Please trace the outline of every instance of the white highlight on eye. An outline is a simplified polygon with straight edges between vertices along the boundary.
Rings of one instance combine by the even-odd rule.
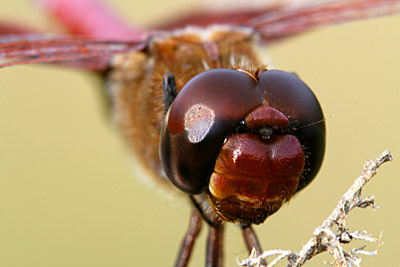
[[[213,110],[203,104],[196,104],[191,106],[185,114],[184,121],[184,127],[187,132],[189,141],[193,143],[198,143],[202,141],[206,136],[212,127],[215,121],[215,114]]]

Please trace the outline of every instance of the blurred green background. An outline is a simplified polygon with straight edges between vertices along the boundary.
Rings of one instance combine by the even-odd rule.
[[[172,266],[179,246],[188,224],[190,211],[185,199],[171,199],[136,179],[129,154],[108,119],[99,95],[99,83],[90,73],[47,65],[14,67],[0,70],[0,266]],[[327,121],[328,141],[325,162],[316,180],[275,215],[256,228],[264,249],[277,248],[299,250],[311,235],[313,230],[331,211],[340,197],[360,173],[365,160],[374,158],[388,147],[392,152],[396,161],[384,166],[364,192],[364,196],[373,193],[380,207],[377,211],[359,210],[351,213],[347,224],[350,230],[366,230],[375,235],[384,230],[384,244],[379,255],[374,257],[363,257],[362,266],[393,266],[397,264],[400,216],[396,198],[400,184],[398,159],[400,155],[399,127],[400,105],[400,15],[319,29],[267,48],[268,63],[277,68],[297,72],[314,90],[323,106]],[[145,24],[196,7],[199,3],[181,0],[165,1],[141,1],[113,0],[113,6],[128,20]],[[24,0],[0,1],[0,16],[43,28],[55,28],[32,3]],[[243,258],[247,256],[239,229],[230,225],[227,231],[226,266],[235,266],[236,254]],[[191,266],[204,266],[205,228],[196,246]],[[331,256],[318,256],[306,266],[323,266],[323,261]],[[374,250],[376,245],[368,245],[368,249]]]

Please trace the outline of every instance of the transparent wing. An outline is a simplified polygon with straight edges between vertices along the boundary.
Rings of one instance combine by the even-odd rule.
[[[400,13],[400,0],[329,0],[325,1],[307,0],[302,1],[290,0],[285,1],[272,1],[265,4],[257,0],[257,4],[245,1],[246,8],[237,2],[229,1],[218,1],[225,7],[212,10],[207,10],[191,13],[168,22],[165,22],[154,28],[170,30],[183,27],[187,25],[206,26],[213,24],[221,24],[249,26],[253,28],[260,33],[264,41],[275,41],[306,31],[319,26],[339,23],[351,20],[361,19]]]
[[[239,2],[234,2],[226,8],[219,7],[218,3],[208,5],[210,8],[194,11],[196,12],[187,12],[184,14],[176,14],[172,19],[154,24],[152,28],[159,30],[172,30],[185,27],[189,25],[204,27],[215,24],[240,25],[244,25],[252,19],[262,16],[268,16],[268,14],[272,14],[284,9],[287,5],[280,2],[266,5],[257,5],[258,9],[254,9],[254,5],[250,3],[246,8],[240,8]]]
[[[249,26],[261,33],[264,41],[274,41],[300,33],[319,26],[341,23],[352,20],[369,18],[400,13],[400,0],[342,0],[340,1],[333,1],[319,2],[306,6],[288,7],[281,10],[263,15],[247,21],[245,25]]]
[[[27,35],[10,35],[0,36],[0,68],[3,67],[23,64],[51,62],[74,61],[68,65],[94,70],[101,70],[107,67],[107,63],[110,56],[119,53],[124,53],[132,51],[137,51],[143,49],[147,46],[147,39],[136,41],[113,41],[95,39],[86,37],[74,36],[50,36],[33,34]]]

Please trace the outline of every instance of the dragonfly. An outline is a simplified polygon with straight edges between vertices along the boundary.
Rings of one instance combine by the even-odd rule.
[[[322,161],[324,148],[324,117],[316,99],[306,84],[296,75],[285,72],[270,70],[256,57],[252,47],[256,42],[273,43],[317,26],[359,18],[389,14],[398,11],[398,1],[366,1],[328,2],[323,4],[295,7],[285,4],[271,6],[253,12],[201,13],[164,24],[153,31],[137,29],[125,25],[113,17],[106,20],[111,24],[109,31],[99,33],[97,28],[83,28],[85,20],[70,17],[76,7],[63,1],[49,1],[48,9],[67,25],[75,35],[58,37],[43,36],[22,27],[4,25],[0,54],[4,60],[0,66],[5,67],[21,64],[52,62],[92,70],[106,78],[107,90],[112,100],[112,112],[131,150],[136,153],[152,175],[162,186],[169,187],[174,186],[187,195],[193,208],[192,223],[183,242],[176,265],[185,266],[188,262],[193,244],[204,220],[209,229],[207,247],[206,266],[221,266],[224,222],[239,222],[249,250],[254,247],[260,252],[261,248],[251,225],[261,223],[269,216],[276,212],[282,204],[308,184],[315,176]],[[226,171],[224,166],[214,167],[215,162],[227,161],[219,153],[222,144],[225,152],[233,154],[238,150],[234,136],[240,136],[252,151],[264,144],[267,151],[286,143],[291,143],[285,151],[293,150],[297,160],[289,167],[276,162],[276,165],[285,171],[274,171],[281,176],[296,177],[276,188],[278,192],[285,191],[282,196],[262,196],[255,209],[253,203],[241,203],[239,199],[252,199],[255,188],[247,195],[229,196],[231,201],[226,201],[219,196],[226,190],[246,191],[243,182],[232,186],[235,176]],[[197,95],[202,100],[194,105],[187,105],[185,95],[199,94],[196,84],[208,81],[219,84],[220,79],[214,77],[224,75],[235,81],[229,88],[246,79],[250,86],[256,88],[253,96],[249,96],[251,103],[226,130],[225,110],[219,111],[220,99],[225,99],[224,95],[218,95],[216,102],[212,103],[213,97]],[[290,92],[302,87],[302,92],[295,97],[309,95],[302,102],[311,101],[306,112],[302,106],[296,107],[295,99],[286,99],[288,107],[272,104],[283,90],[269,87],[277,79],[281,83],[297,84]],[[93,13],[92,21],[111,15],[97,3],[90,1],[80,1],[89,5]],[[238,87],[239,99],[227,104],[226,108],[235,110],[241,108],[244,94]],[[147,73],[142,67],[152,65],[153,61],[171,65],[161,67],[161,71]],[[224,129],[219,140],[213,132],[212,142],[208,140],[211,127],[219,127]],[[184,113],[193,119],[181,118],[177,103],[188,106]],[[187,154],[178,154],[182,147],[200,160],[193,162]],[[155,84],[155,88],[137,85],[144,74],[146,83]],[[231,181],[225,185],[218,179],[225,174]],[[134,108],[145,104],[154,106],[139,111]],[[192,52],[202,56],[192,62]],[[203,139],[214,144],[202,147]],[[233,167],[234,175],[244,168]],[[254,134],[261,138],[252,145]],[[185,128],[183,137],[176,128]],[[295,169],[295,174],[287,174],[287,169]],[[283,157],[289,157],[285,153],[273,150]],[[242,180],[249,184],[249,177],[245,176]],[[224,58],[224,49],[228,51],[229,57]],[[179,121],[192,121],[188,125]],[[217,146],[219,151],[209,151]],[[267,84],[266,89],[262,89],[262,84]],[[254,164],[245,159],[247,165]],[[190,66],[182,71],[182,66]],[[207,105],[198,105],[208,101]],[[207,172],[196,177],[202,171]],[[195,25],[189,28],[184,25]]]

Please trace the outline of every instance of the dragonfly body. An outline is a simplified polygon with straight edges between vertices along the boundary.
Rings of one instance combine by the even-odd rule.
[[[179,31],[159,33],[149,40],[145,50],[116,56],[112,60],[111,69],[107,76],[108,91],[112,100],[112,113],[132,151],[157,181],[170,186],[168,179],[189,195],[194,209],[193,218],[201,216],[210,226],[207,261],[210,266],[222,264],[222,245],[223,221],[239,221],[242,225],[249,249],[255,246],[260,254],[261,249],[250,227],[251,223],[261,223],[296,192],[310,182],[318,170],[323,157],[325,133],[322,112],[317,101],[306,85],[304,94],[313,99],[309,109],[317,114],[311,116],[307,123],[319,124],[323,126],[307,126],[297,109],[298,105],[306,105],[307,101],[297,99],[289,106],[281,103],[288,97],[284,94],[275,99],[270,91],[275,85],[266,83],[268,93],[255,92],[255,105],[247,103],[247,91],[254,90],[239,88],[237,92],[228,85],[228,95],[215,100],[215,106],[229,105],[227,111],[233,109],[234,113],[222,115],[233,121],[233,127],[224,132],[235,135],[232,147],[229,140],[224,156],[218,157],[220,163],[216,164],[215,159],[228,136],[223,135],[220,143],[213,144],[214,140],[205,141],[205,152],[200,147],[196,141],[182,142],[180,135],[172,130],[170,108],[170,104],[177,106],[187,100],[166,102],[165,75],[174,75],[174,95],[183,98],[180,93],[185,86],[190,87],[189,81],[195,80],[204,73],[211,70],[223,70],[216,82],[216,88],[208,93],[218,95],[213,90],[223,90],[225,75],[235,75],[242,75],[240,79],[248,79],[251,84],[261,84],[262,75],[267,69],[262,63],[258,50],[260,37],[251,28],[222,26],[212,26],[204,29],[189,27]],[[295,140],[293,144],[289,141],[276,141],[275,135],[264,137],[265,141],[258,140],[259,134],[254,134],[253,126],[244,122],[245,115],[258,105],[287,120],[286,116],[270,106],[278,107],[289,112],[291,123],[318,130],[315,140],[302,145],[296,141],[302,134],[297,137],[290,135],[283,137]],[[240,170],[236,170],[235,159],[227,164],[222,163],[231,159],[230,150],[241,157],[243,172],[248,173],[256,165],[283,166],[288,162],[290,167],[280,167],[275,171],[268,167],[260,173],[240,175]],[[194,238],[189,233],[190,245],[183,243],[177,265],[186,266]],[[219,108],[207,103],[207,98],[197,103],[196,92],[188,101],[206,108]],[[279,132],[279,126],[267,122],[259,124],[263,127]],[[194,175],[184,172],[183,176],[177,173],[179,168],[199,168],[198,171],[190,171]],[[238,119],[234,119],[241,105],[251,105]],[[256,159],[251,151],[253,146],[256,150],[264,146],[261,157]],[[239,97],[240,101],[230,107],[226,98]],[[236,135],[235,130],[241,120],[245,123],[241,127],[243,134]],[[199,93],[209,91],[206,79]],[[303,147],[309,154],[305,168]],[[202,125],[204,121],[190,121],[195,125]],[[173,141],[179,140],[175,151]],[[293,151],[301,154],[287,156]],[[215,164],[215,170],[207,173],[205,169],[213,169]],[[243,147],[247,147],[246,152],[239,152]],[[287,174],[290,169],[294,169],[293,174]],[[210,129],[220,129],[217,122],[215,127]],[[195,113],[195,117],[201,117],[200,113]],[[190,130],[185,130],[184,135],[189,134]],[[270,121],[269,115],[263,120]],[[260,120],[254,117],[255,124]],[[302,142],[308,138],[303,135]],[[253,175],[260,176],[259,181]],[[312,163],[313,159],[317,158],[316,163]],[[264,154],[270,150],[272,154]],[[299,80],[293,74],[293,79]],[[316,105],[316,109],[310,108]],[[227,70],[238,70],[233,72]]]
[[[127,40],[114,30],[103,33],[96,28],[81,27],[85,22],[65,11],[72,7],[72,11],[77,9],[68,0],[49,0],[49,10],[60,17],[73,33],[87,35],[62,38],[32,37],[20,36],[1,39],[0,47],[1,67],[37,62],[41,63],[74,60],[81,67],[100,71],[104,74],[107,91],[112,103],[112,114],[131,150],[155,180],[172,189],[174,185],[189,197],[193,208],[191,223],[178,257],[177,266],[187,266],[195,239],[200,230],[202,221],[206,222],[209,228],[206,266],[221,266],[223,262],[223,221],[240,222],[248,249],[255,247],[258,253],[262,250],[250,225],[262,222],[292,196],[308,184],[316,174],[321,164],[324,152],[324,119],[318,102],[309,89],[295,74],[268,71],[258,52],[258,42],[276,41],[319,25],[335,23],[353,19],[399,12],[398,2],[391,0],[373,0],[329,1],[324,4],[291,9],[282,4],[244,15],[244,21],[236,21],[227,13],[210,17],[217,22],[224,17],[225,26],[192,27],[166,32],[134,30],[121,26]],[[180,147],[175,144],[187,142],[185,134],[178,131],[173,116],[174,98],[178,99],[193,80],[213,70],[244,76],[259,89],[257,103],[244,112],[240,120],[232,117],[233,127],[227,131],[227,135],[219,141],[217,148],[232,156],[225,161],[224,155],[212,155],[214,162],[228,162],[229,167],[216,167],[202,180],[192,187],[190,174],[187,178],[178,169],[183,165],[187,169],[184,157],[174,155],[186,149],[197,150],[196,141]],[[95,1],[87,0],[94,13],[94,20],[110,17]],[[241,147],[251,148],[250,155],[244,161],[244,175],[236,163]],[[257,171],[267,166],[273,170],[256,188],[250,174],[255,170],[256,182],[260,182]],[[192,23],[204,26],[212,24],[207,15],[202,14]],[[262,146],[268,155],[259,158],[250,156]],[[173,90],[166,89],[165,82],[173,74]],[[280,83],[275,82],[277,77],[282,84],[289,85],[290,91],[280,88]],[[4,27],[4,31],[7,35],[18,28]],[[244,145],[234,143],[235,137],[245,141]],[[113,29],[119,28],[119,20],[113,20]],[[218,101],[214,101],[213,112],[218,112]],[[312,104],[301,97],[306,95],[311,96]],[[284,182],[274,180],[274,175],[280,179],[283,177]],[[215,150],[214,143],[210,142],[210,150]],[[221,177],[226,177],[228,182],[221,182]],[[242,103],[237,102],[234,106],[239,108]],[[294,164],[284,165],[294,159]],[[307,129],[314,129],[310,136]],[[294,95],[285,93],[294,90]],[[278,185],[270,188],[268,184]],[[281,80],[282,74],[287,80]],[[289,144],[289,150],[283,145]],[[265,114],[260,116],[260,109]],[[230,115],[222,114],[230,119]]]

